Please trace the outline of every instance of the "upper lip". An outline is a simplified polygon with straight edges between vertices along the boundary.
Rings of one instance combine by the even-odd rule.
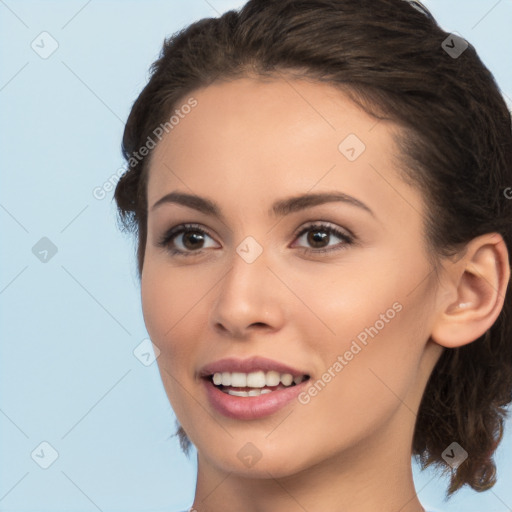
[[[230,358],[226,358],[207,364],[200,369],[200,377],[209,377],[215,373],[228,372],[232,372],[251,373],[259,370],[266,371],[276,371],[280,373],[288,373],[294,376],[299,376],[308,375],[308,373],[280,362],[259,356],[254,356],[246,359]]]

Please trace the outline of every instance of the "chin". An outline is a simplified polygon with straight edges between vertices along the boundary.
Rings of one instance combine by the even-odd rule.
[[[216,443],[216,449],[212,450],[212,439],[206,439],[198,446],[199,459],[203,458],[222,471],[231,473],[243,477],[262,479],[267,479],[271,476],[275,478],[285,478],[301,472],[314,462],[308,461],[307,454],[302,450],[298,450],[297,446],[304,445],[304,440],[291,440],[289,446],[284,446],[277,441],[273,443],[266,439],[268,432],[260,436],[254,435],[240,435],[223,443]],[[206,450],[201,449],[201,446],[206,446]]]

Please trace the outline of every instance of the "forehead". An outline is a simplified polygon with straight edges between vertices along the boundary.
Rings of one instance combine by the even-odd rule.
[[[193,146],[226,156],[226,151],[233,154],[240,148],[246,157],[250,154],[259,155],[262,148],[273,151],[274,156],[286,153],[287,158],[291,158],[290,150],[295,150],[297,155],[308,153],[303,144],[305,138],[315,139],[324,138],[336,151],[341,135],[352,133],[367,141],[377,121],[358,108],[340,91],[329,84],[303,80],[281,79],[241,78],[230,82],[218,82],[192,92],[189,96],[181,99],[175,106],[175,112],[185,111],[185,106],[193,96],[197,105],[180,116],[174,116],[174,123],[156,151],[153,159],[164,152],[173,153],[175,157],[188,156],[184,148]],[[383,130],[377,130],[372,142],[376,142]],[[281,135],[276,141],[275,134]]]
[[[245,78],[227,82],[220,82],[194,91],[174,107],[180,112],[180,106],[190,103],[190,96],[195,100],[195,107],[183,109],[179,120],[154,149],[150,165],[148,188],[148,204],[153,204],[165,192],[177,189],[207,196],[216,195],[222,202],[232,198],[247,199],[246,206],[262,207],[265,198],[270,202],[277,196],[304,193],[314,188],[317,192],[335,189],[354,195],[365,196],[368,202],[379,203],[382,207],[406,211],[412,206],[396,203],[401,193],[409,195],[408,201],[421,208],[421,199],[415,191],[399,180],[397,172],[397,152],[393,138],[398,128],[391,122],[378,121],[363,111],[333,85],[303,80],[281,79],[265,80]]]

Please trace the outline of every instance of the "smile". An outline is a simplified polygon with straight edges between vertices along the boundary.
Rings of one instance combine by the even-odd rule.
[[[198,375],[204,384],[206,396],[212,408],[224,416],[239,420],[251,420],[265,417],[275,413],[294,401],[307,384],[311,376],[305,369],[294,367],[277,360],[255,355],[245,359],[231,357],[222,359],[208,364],[201,368]]]

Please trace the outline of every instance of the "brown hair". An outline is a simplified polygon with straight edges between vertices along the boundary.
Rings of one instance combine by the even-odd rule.
[[[470,43],[457,59],[441,45],[451,35],[441,29],[427,9],[411,0],[250,0],[242,9],[229,11],[218,18],[201,19],[165,40],[160,57],[151,67],[151,78],[135,102],[126,124],[121,148],[130,167],[117,184],[115,194],[121,227],[138,235],[138,272],[141,277],[147,233],[147,182],[149,157],[132,158],[191,92],[217,81],[246,76],[279,78],[280,73],[330,83],[349,95],[361,108],[378,119],[390,119],[402,128],[397,140],[403,178],[419,187],[429,207],[425,222],[426,243],[433,261],[456,254],[470,240],[485,233],[500,232],[508,248],[512,248],[512,200],[505,199],[504,188],[512,185],[512,133],[510,113],[494,79]],[[445,349],[428,381],[417,417],[411,450],[424,468],[432,464],[451,474],[448,497],[466,484],[478,491],[488,490],[497,481],[493,455],[502,437],[506,407],[512,400],[512,300],[509,286],[501,314],[491,328],[476,341],[456,349]],[[443,451],[456,440],[470,456],[454,470],[443,461]],[[183,450],[187,452],[190,442],[180,426],[178,432]]]

